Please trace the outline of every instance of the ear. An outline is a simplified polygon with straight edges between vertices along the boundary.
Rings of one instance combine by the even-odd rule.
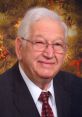
[[[15,49],[18,60],[21,60],[22,58],[22,41],[18,36],[15,41]]]

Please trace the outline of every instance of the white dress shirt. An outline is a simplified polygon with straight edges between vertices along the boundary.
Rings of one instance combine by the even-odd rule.
[[[26,84],[26,85],[28,88],[31,94],[36,106],[38,110],[40,115],[41,115],[42,105],[43,104],[39,101],[38,100],[38,99],[40,95],[43,90],[41,89],[36,85],[28,78],[23,70],[20,65],[19,63],[19,70]],[[54,116],[54,117],[58,117],[57,114],[57,110],[56,106],[55,97],[53,85],[53,79],[50,84],[50,87],[46,90],[48,91],[52,94],[51,95],[49,98],[49,102],[50,106],[52,109]]]

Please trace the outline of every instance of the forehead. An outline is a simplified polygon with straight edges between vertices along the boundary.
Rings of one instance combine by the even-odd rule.
[[[54,37],[59,36],[63,38],[64,38],[65,34],[65,32],[64,28],[61,23],[62,22],[56,21],[58,20],[53,20],[49,18],[43,18],[45,19],[41,19],[37,21],[31,25],[31,31],[32,35],[36,35],[39,34],[45,36],[47,37],[45,38],[49,37],[53,38]]]

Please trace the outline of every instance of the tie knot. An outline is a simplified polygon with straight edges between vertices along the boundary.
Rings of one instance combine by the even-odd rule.
[[[48,92],[41,92],[39,99],[39,101],[43,102],[44,103],[48,102],[48,99],[50,95],[50,94],[49,90]]]

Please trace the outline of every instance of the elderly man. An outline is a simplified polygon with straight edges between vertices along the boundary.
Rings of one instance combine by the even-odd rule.
[[[66,25],[56,13],[48,9],[44,8],[33,8],[28,11],[22,21],[20,26],[18,30],[18,34],[15,42],[16,56],[17,54],[18,61],[14,67],[13,67],[5,73],[0,76],[0,117],[53,117],[73,117],[77,114],[78,117],[81,115],[80,111],[79,111],[82,105],[80,106],[81,101],[79,99],[79,104],[75,105],[75,102],[78,98],[77,94],[79,97],[81,93],[80,82],[81,84],[80,79],[68,73],[61,71],[61,67],[64,61],[65,56],[67,49],[67,27]]]

